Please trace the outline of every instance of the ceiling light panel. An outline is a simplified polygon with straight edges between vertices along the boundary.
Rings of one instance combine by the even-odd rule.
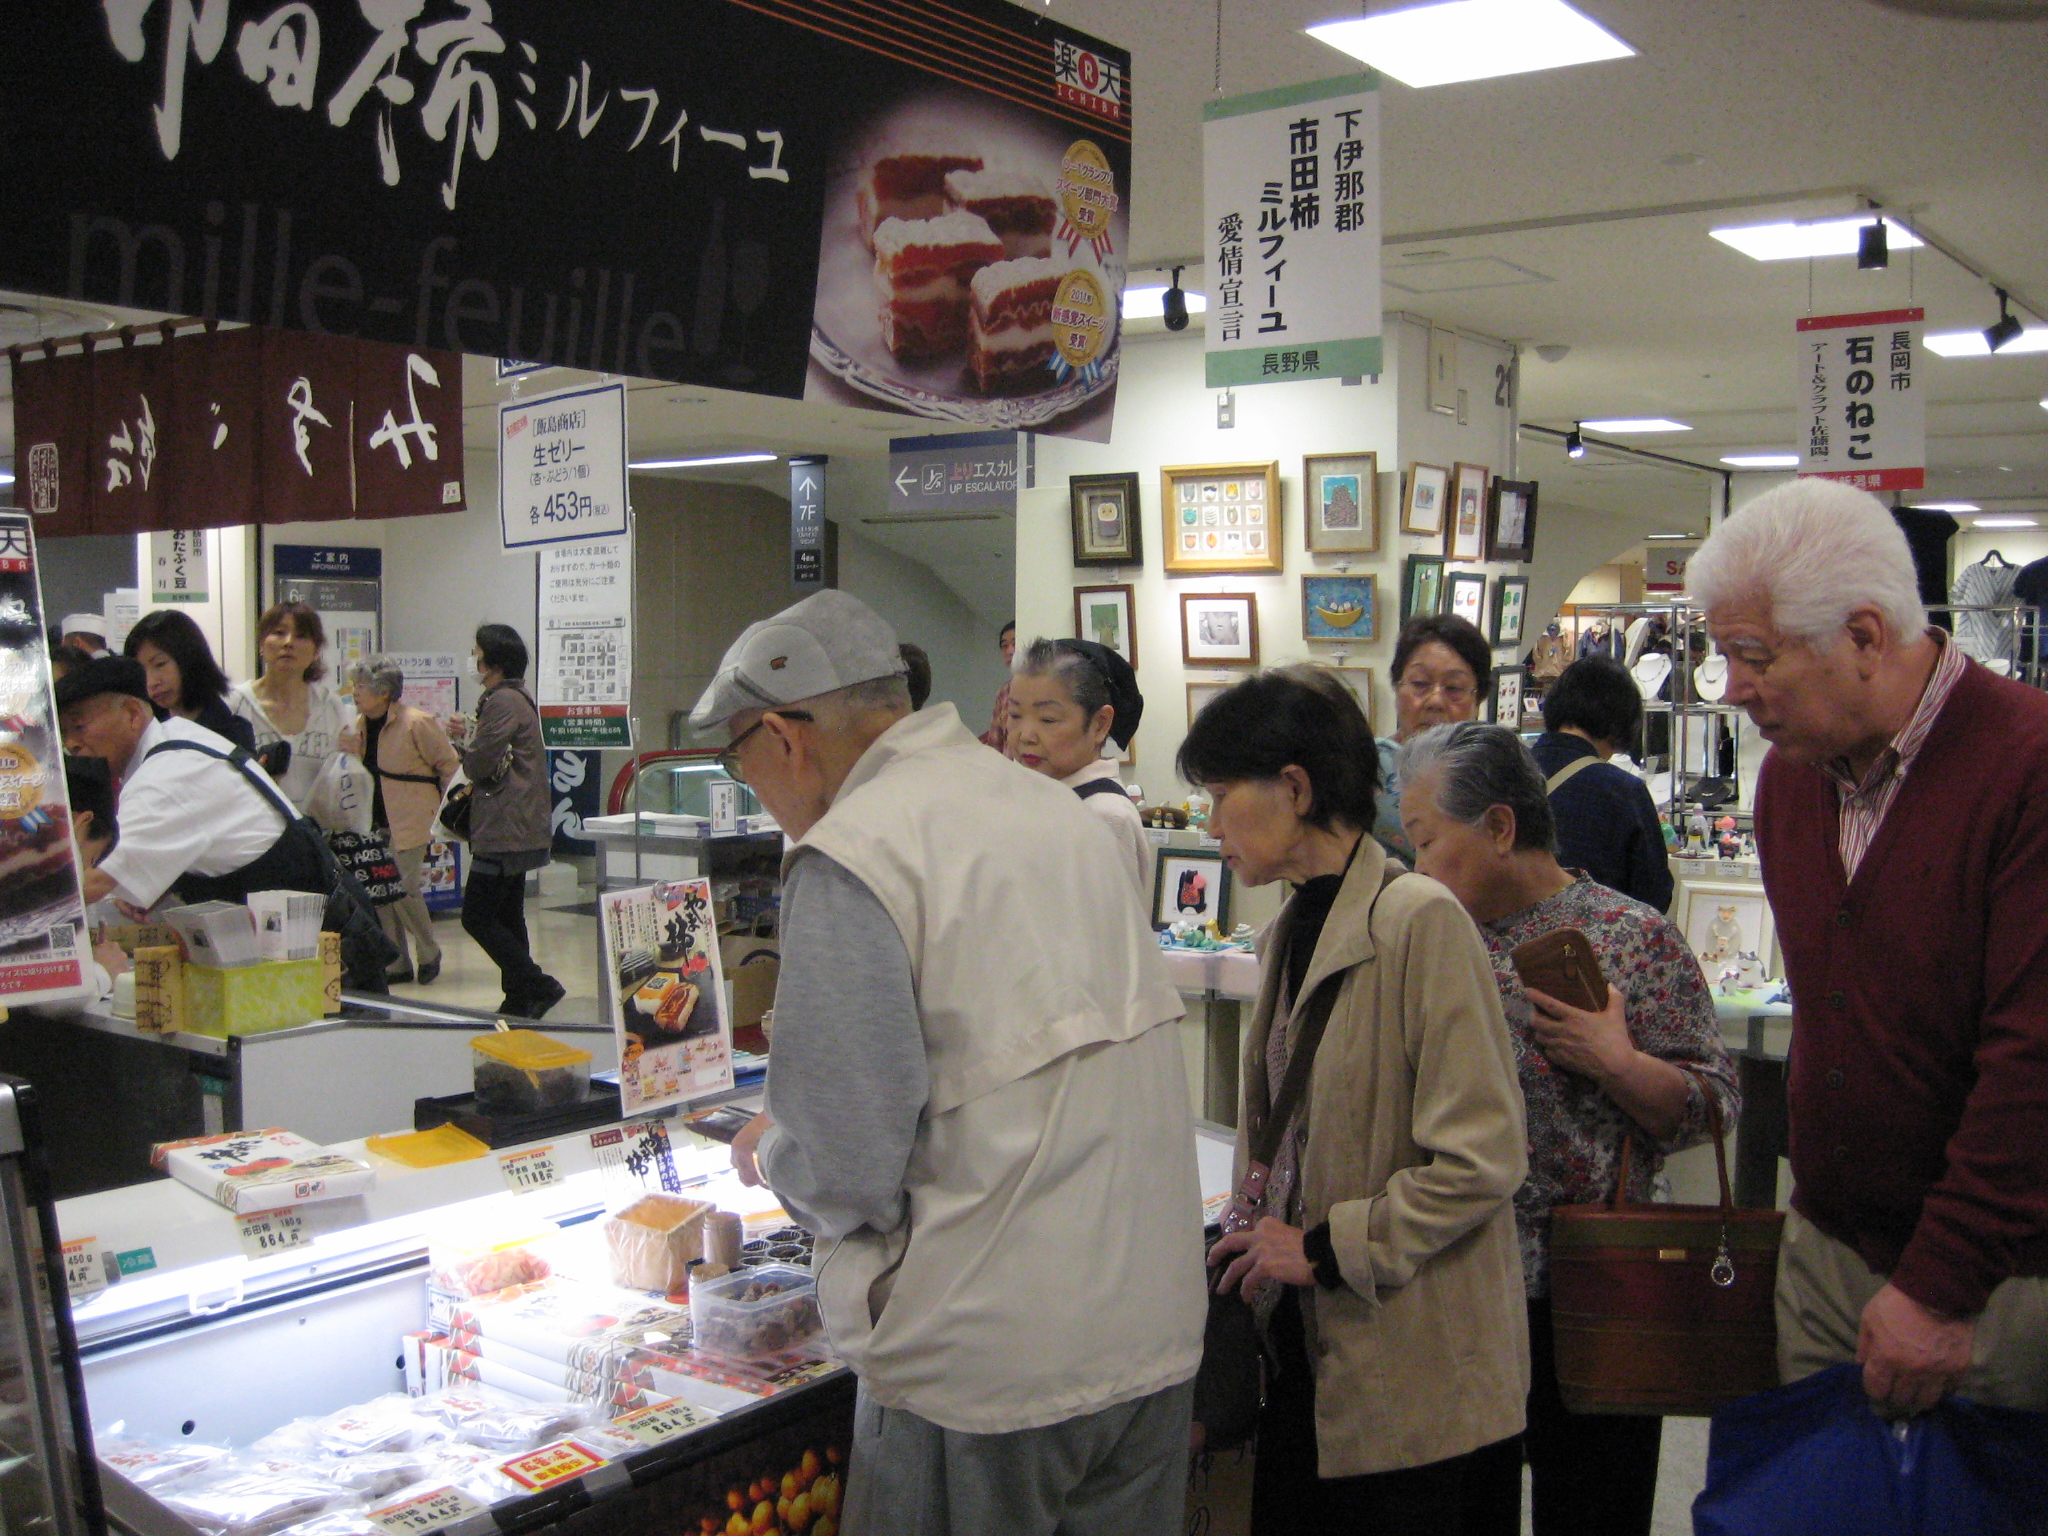
[[[1992,355],[1983,330],[1928,334],[1922,340],[1927,349],[1945,357],[1982,357]],[[2030,328],[1999,349],[1998,356],[2003,357],[2048,351],[2048,328]]]
[[[1869,215],[1802,222],[1785,222],[1710,230],[1711,237],[1757,260],[1768,261],[1801,258],[1857,255],[1861,229],[1873,222]],[[1919,246],[1924,243],[1897,222],[1885,218],[1889,249],[1895,251]]]
[[[1307,28],[1308,34],[1410,86],[1421,87],[1497,77],[1633,56],[1635,50],[1562,0],[1450,0],[1446,3],[1407,8],[1369,17],[1328,22]]]
[[[648,470],[678,469],[767,462],[775,461],[779,456],[773,453],[757,452],[727,455],[629,462],[629,469]]]
[[[1910,509],[1954,513],[1973,513],[1979,510],[1978,504],[1965,501],[1954,500],[1913,503]]]
[[[1625,419],[1583,420],[1580,424],[1581,429],[1621,435],[1684,432],[1692,430],[1689,425],[1663,418],[1623,418]]]
[[[1125,287],[1122,298],[1122,317],[1127,320],[1163,318],[1163,301],[1166,290],[1164,286]],[[1206,312],[1206,298],[1194,290],[1183,288],[1188,312],[1192,314]]]
[[[1796,468],[1800,461],[1798,453],[1762,453],[1758,454],[1728,455],[1721,456],[1720,462],[1735,468],[1752,469],[1773,469]]]
[[[1977,529],[2026,529],[2040,526],[2038,518],[2019,516],[1992,516],[1974,518],[1972,526]]]

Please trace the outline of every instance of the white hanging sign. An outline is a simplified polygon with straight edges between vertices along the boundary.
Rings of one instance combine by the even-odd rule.
[[[1382,372],[1378,102],[1376,77],[1368,73],[1280,88],[1207,103],[1203,128],[1205,243],[1210,289],[1206,323],[1206,382],[1209,388],[1374,374]]]
[[[1800,475],[1835,479],[1867,491],[1923,489],[1925,482],[1925,402],[1917,371],[1925,309],[1911,308],[1858,314],[1802,317],[1797,323],[1800,412]]]
[[[623,534],[627,526],[626,412],[624,384],[613,383],[513,401],[499,406],[499,481],[502,542],[508,549]]]
[[[209,601],[206,530],[170,530],[151,533],[152,605],[199,604]]]

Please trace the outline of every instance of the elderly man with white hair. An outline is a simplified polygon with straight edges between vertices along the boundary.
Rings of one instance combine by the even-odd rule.
[[[1066,787],[986,750],[947,703],[912,714],[895,633],[857,599],[828,589],[745,631],[691,714],[698,730],[724,729],[726,771],[750,785],[788,835],[775,1037],[765,1111],[734,1142],[734,1162],[744,1180],[765,1183],[819,1238],[819,1294],[834,1345],[861,1379],[844,1525],[853,1532],[1135,1536],[1178,1531],[1205,1304],[1192,1128],[1175,1022],[1183,1011],[1131,896],[1112,836]]]
[[[1795,1191],[1779,1270],[1780,1365],[1787,1381],[1856,1358],[1868,1393],[1886,1412],[1923,1412],[1950,1391],[2000,1405],[2048,1410],[2048,696],[1980,666],[1925,618],[1905,538],[1874,497],[1827,480],[1803,479],[1764,495],[1719,528],[1692,559],[1687,579],[1729,668],[1727,700],[1743,705],[1772,747],[1761,771],[1755,811],[1758,845],[1796,1008],[1788,1092]]]

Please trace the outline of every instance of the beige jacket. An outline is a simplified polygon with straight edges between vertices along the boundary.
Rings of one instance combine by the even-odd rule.
[[[819,1243],[818,1292],[835,1347],[882,1406],[907,1409],[950,1430],[988,1434],[1027,1430],[1112,1406],[1189,1380],[1198,1366],[1205,1306],[1193,1133],[1176,1022],[1183,1011],[1107,830],[1068,788],[986,750],[945,703],[905,717],[867,749],[824,817],[787,853],[786,867],[823,853],[865,882],[892,918],[910,959],[929,1072],[929,1099],[903,1178],[910,1219],[886,1235],[864,1226],[835,1244]]]
[[[419,708],[396,701],[390,704],[378,738],[378,762],[367,765],[373,772],[435,778],[437,784],[417,783],[385,776],[382,780],[382,796],[394,853],[427,845],[446,788],[460,765],[458,754],[440,722]],[[362,754],[368,725],[359,713],[344,740],[344,748]]]
[[[1329,1221],[1344,1287],[1308,1290],[1321,1476],[1345,1477],[1423,1465],[1475,1450],[1521,1431],[1530,1376],[1523,1280],[1511,1199],[1527,1171],[1524,1109],[1506,1025],[1486,950],[1471,920],[1446,888],[1423,876],[1405,875],[1380,891],[1385,854],[1369,837],[1362,841],[1318,944],[1302,990],[1305,1001],[1324,976],[1346,970],[1310,1080],[1308,1137],[1300,1180],[1303,1226]],[[1266,975],[1245,1044],[1246,1082],[1263,1053],[1280,1004],[1291,902],[1268,935]],[[1301,1009],[1295,1007],[1285,1026],[1298,1029]]]

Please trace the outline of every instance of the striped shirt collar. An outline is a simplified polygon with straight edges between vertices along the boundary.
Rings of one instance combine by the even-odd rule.
[[[1941,628],[1930,625],[1926,633],[1938,644],[1938,659],[1918,705],[1904,728],[1890,742],[1859,781],[1850,772],[1846,758],[1835,758],[1823,766],[1846,800],[1872,800],[1893,778],[1903,778],[1928,738],[1935,721],[1967,666],[1967,656]]]

